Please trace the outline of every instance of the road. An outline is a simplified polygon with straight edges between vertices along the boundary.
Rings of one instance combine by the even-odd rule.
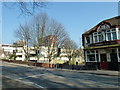
[[[2,62],[2,64],[0,64],[2,68],[2,88],[41,88],[45,89],[50,88],[118,88],[118,77],[116,76],[112,76],[98,75],[85,73],[81,73],[74,71],[66,71],[54,69],[47,69],[39,67],[36,67],[24,65],[13,64],[15,63]]]

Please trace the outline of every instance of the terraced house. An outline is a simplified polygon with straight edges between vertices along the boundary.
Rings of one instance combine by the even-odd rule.
[[[98,24],[83,34],[82,37],[84,49],[84,52],[85,56],[86,66],[93,69],[102,69],[115,70],[119,70],[120,66],[120,16],[116,16],[118,17],[114,17],[103,21]]]

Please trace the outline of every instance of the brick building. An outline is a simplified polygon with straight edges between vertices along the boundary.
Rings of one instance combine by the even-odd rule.
[[[90,68],[90,67],[96,69],[115,70],[119,70],[120,66],[120,16],[116,16],[118,17],[114,17],[103,21],[98,24],[83,34],[82,35],[82,42],[83,42],[85,58],[86,62],[86,66]]]

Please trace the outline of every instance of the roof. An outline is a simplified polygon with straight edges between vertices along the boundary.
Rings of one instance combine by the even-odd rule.
[[[110,23],[112,27],[113,26],[120,26],[120,16],[118,16],[108,19],[104,20],[92,28],[88,31],[82,34],[88,34],[93,31],[95,31],[99,25],[103,22]]]
[[[15,45],[7,44],[1,44],[1,46],[10,47],[16,47]],[[16,46],[18,47],[22,47],[24,46]]]

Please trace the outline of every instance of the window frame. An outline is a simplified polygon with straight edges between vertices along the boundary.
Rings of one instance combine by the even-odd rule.
[[[107,41],[116,40],[120,38],[120,37],[119,32],[120,34],[120,30],[117,32],[116,28],[111,28],[113,29],[109,29],[105,31],[102,31],[102,30],[98,32],[94,32],[93,35],[93,43],[101,42],[105,40]],[[119,35],[118,37],[117,35],[118,35]],[[101,36],[101,40],[100,38]],[[119,34],[117,34],[117,33],[118,33]],[[115,36],[115,37],[114,38],[114,36]]]
[[[95,50],[88,50],[90,51],[86,51],[87,62],[97,62],[97,61],[96,58],[97,60],[96,56],[97,58],[98,52]],[[87,58],[91,55],[94,55],[94,60],[92,61],[89,60],[91,59]],[[88,52],[89,52],[89,53],[88,54]]]

